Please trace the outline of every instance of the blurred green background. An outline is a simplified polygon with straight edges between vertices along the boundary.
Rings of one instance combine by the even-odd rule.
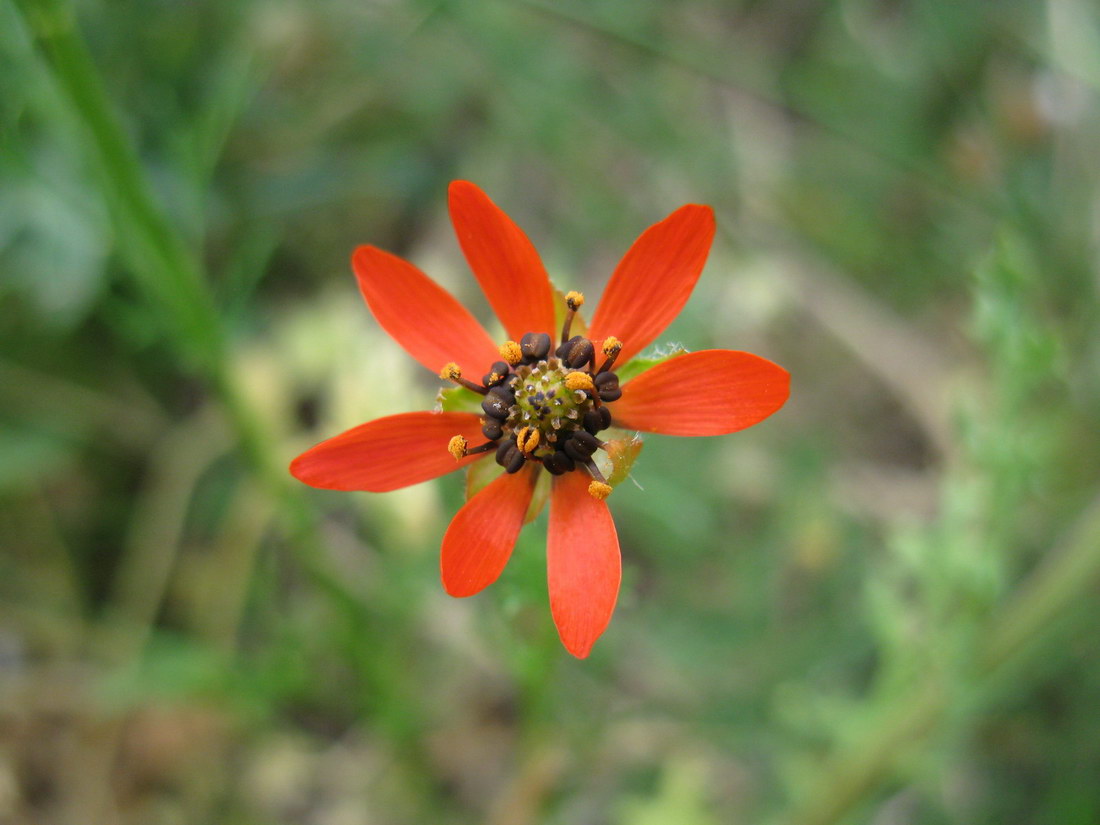
[[[0,0],[0,822],[62,825],[458,823],[599,825],[1100,823],[1100,434],[1100,11],[1088,0],[695,0],[79,0]],[[692,302],[664,338],[692,347],[745,348],[792,371],[792,401],[758,428],[712,440],[649,438],[633,477],[611,497],[625,562],[618,614],[588,661],[576,662],[559,645],[546,605],[543,522],[526,529],[503,579],[474,600],[450,600],[438,584],[438,540],[463,494],[460,475],[382,496],[307,490],[286,475],[287,461],[314,441],[376,416],[429,407],[440,384],[381,333],[359,298],[347,261],[355,244],[370,242],[412,259],[489,320],[446,220],[446,184],[459,176],[477,182],[529,232],[559,286],[598,296],[616,262],[639,232],[686,201],[714,205],[720,233]]]

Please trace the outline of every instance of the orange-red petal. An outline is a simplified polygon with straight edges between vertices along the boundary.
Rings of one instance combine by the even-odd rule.
[[[470,266],[489,302],[510,337],[518,341],[526,332],[554,332],[555,316],[552,292],[548,276],[536,250],[524,232],[476,185],[462,180],[452,182],[449,189],[449,209],[457,238]]]
[[[552,616],[563,644],[573,656],[585,658],[610,621],[616,602],[621,580],[621,560],[617,535],[612,517],[606,503],[588,494],[589,477],[581,471],[574,471],[555,478],[551,501],[547,542],[548,587]]]
[[[616,268],[597,307],[590,326],[589,336],[595,343],[613,335],[624,343],[618,362],[624,363],[651,343],[677,316],[687,301],[705,264],[715,232],[714,213],[709,206],[688,204],[675,211],[665,219],[647,229],[635,242]]]
[[[474,595],[497,579],[505,567],[524,522],[524,518],[532,497],[539,465],[530,464],[515,474],[504,473],[472,497],[454,516],[443,539],[441,555],[441,572],[444,588],[451,596],[462,597]]]
[[[449,440],[456,435],[461,435],[474,444],[484,441],[479,417],[470,413],[448,412],[414,412],[385,417],[363,424],[322,442],[298,456],[290,465],[290,473],[306,484],[325,489],[385,492],[425,481],[455,470],[485,455],[474,455],[457,462],[447,449]]]
[[[497,347],[479,322],[451,295],[416,267],[396,256],[372,246],[359,246],[352,255],[352,264],[363,298],[380,325],[416,360],[437,374],[447,362],[454,362],[475,381],[498,359]]]
[[[756,424],[782,407],[789,395],[789,373],[767,359],[746,352],[723,350],[707,350],[676,356],[649,369],[623,385],[621,398],[611,406],[615,426],[663,434],[685,436],[706,436],[730,433]]]

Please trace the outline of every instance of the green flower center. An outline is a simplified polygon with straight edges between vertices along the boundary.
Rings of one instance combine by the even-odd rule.
[[[540,446],[534,453],[541,456],[553,452],[553,447],[580,427],[584,414],[594,408],[594,402],[583,390],[571,390],[566,384],[566,375],[575,371],[563,367],[557,357],[530,365],[520,365],[510,383],[515,394],[515,404],[506,421],[506,428],[514,431],[530,426],[540,432]]]

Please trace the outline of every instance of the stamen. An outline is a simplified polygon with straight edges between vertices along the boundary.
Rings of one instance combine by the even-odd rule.
[[[589,483],[588,493],[593,497],[599,500],[604,500],[609,496],[612,491],[612,487],[605,483],[594,480]]]
[[[565,380],[565,385],[571,390],[591,393],[595,393],[595,386],[591,377],[588,373],[581,371],[575,371],[566,375]]]
[[[611,414],[609,408],[605,406],[599,406],[585,413],[582,422],[585,430],[594,435],[602,430],[611,426]]]
[[[526,459],[522,452],[517,449],[513,449],[508,458],[504,466],[505,472],[511,474],[518,472],[524,466]]]
[[[520,451],[526,456],[530,456],[538,446],[540,441],[540,434],[539,430],[533,427],[524,427],[516,432],[516,444]]]
[[[562,328],[561,339],[563,345],[569,340],[571,325],[576,312],[584,302],[584,297],[581,292],[571,291],[566,294],[565,299],[567,308]]]
[[[578,369],[588,364],[594,365],[595,353],[594,347],[591,341],[581,336],[571,340],[571,343],[562,359],[567,367]]]
[[[510,373],[510,365],[503,361],[493,362],[488,373],[483,376],[483,382],[486,387],[493,387],[498,385],[503,382]]]
[[[590,458],[583,462],[590,475],[596,480],[606,485],[607,481],[597,466],[591,458]]]
[[[563,446],[564,452],[578,462],[587,462],[598,447],[598,439],[586,431],[581,429],[573,432]]]
[[[622,394],[617,374],[610,372],[604,372],[597,374],[594,380],[597,389],[598,397],[602,400],[609,403],[618,400]]]
[[[483,411],[490,417],[503,421],[507,419],[515,400],[514,394],[507,388],[503,386],[497,386],[488,391],[485,398],[481,404]]]
[[[502,422],[495,418],[487,417],[482,420],[482,434],[491,441],[497,441],[503,435]]]
[[[543,466],[553,475],[561,475],[575,469],[575,463],[567,454],[560,450],[556,451],[542,459]]]
[[[604,362],[600,367],[597,372],[602,373],[609,370],[617,357],[623,346],[621,341],[613,336],[610,336],[604,340],[602,347],[602,351],[606,358]]]
[[[462,376],[461,370],[457,364],[453,362],[448,362],[439,373],[440,379],[449,380],[475,392],[483,395],[488,392],[487,387],[472,382]]]
[[[520,344],[520,348],[525,359],[533,363],[544,360],[549,353],[551,345],[551,339],[549,334],[545,333],[526,333],[521,339]]]
[[[507,341],[499,347],[499,351],[500,355],[509,365],[514,366],[518,365],[523,359],[523,353],[519,344],[513,341]]]
[[[500,443],[497,447],[495,461],[504,468],[507,473],[512,474],[517,472],[524,466],[526,459],[513,440],[508,440]]]
[[[454,458],[457,462],[467,455],[468,441],[461,435],[455,435],[450,440],[447,447],[448,451]]]

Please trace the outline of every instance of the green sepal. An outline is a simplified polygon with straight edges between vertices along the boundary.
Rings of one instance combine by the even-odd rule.
[[[524,524],[530,523],[537,518],[545,506],[549,499],[552,487],[552,478],[551,474],[540,470],[529,506],[524,519]]]
[[[628,435],[624,433],[623,437],[608,439],[606,450],[599,450],[594,458],[598,467],[607,479],[608,484],[615,487],[627,478],[644,444],[642,438],[637,435]]]
[[[471,463],[466,470],[466,482],[465,489],[466,501],[468,501],[482,489],[492,482],[504,472],[503,468],[494,461],[491,452],[488,457]]]
[[[688,353],[686,349],[679,345],[674,345],[668,351],[647,357],[636,357],[623,365],[617,365],[612,369],[619,376],[620,385],[659,364],[670,359]]]
[[[482,489],[503,474],[504,470],[489,457],[471,464],[466,471],[466,501],[468,501]],[[548,500],[551,489],[551,477],[549,473],[542,472],[540,468],[530,504],[525,515],[524,524],[530,523],[537,518]]]
[[[440,412],[470,412],[481,414],[480,404],[483,396],[461,386],[442,388],[437,393],[435,411]]]

